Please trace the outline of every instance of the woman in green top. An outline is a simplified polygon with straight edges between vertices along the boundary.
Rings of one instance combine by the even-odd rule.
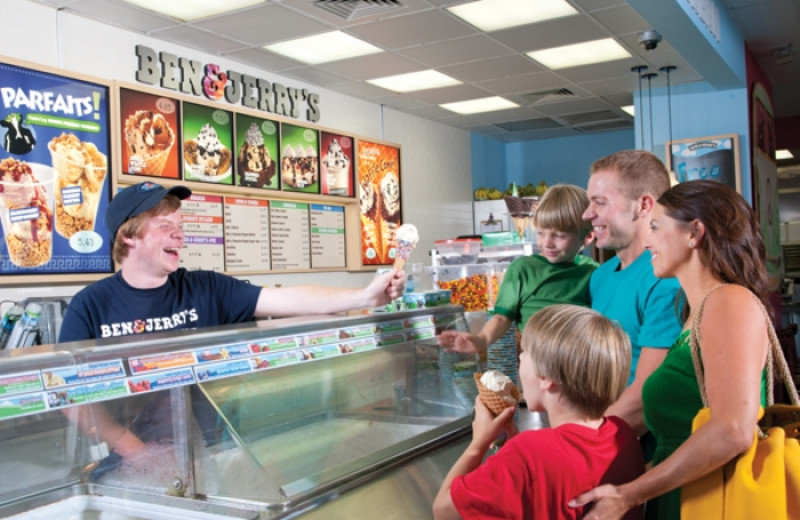
[[[764,394],[762,375],[769,346],[768,329],[760,304],[768,307],[769,282],[765,265],[766,253],[757,217],[744,199],[730,187],[711,181],[692,181],[676,185],[662,195],[654,209],[649,244],[654,272],[658,277],[677,277],[686,299],[682,311],[684,330],[661,365],[646,382],[643,389],[644,417],[658,444],[653,468],[638,479],[620,486],[602,486],[581,495],[569,503],[575,505],[596,502],[587,520],[620,518],[628,509],[647,501],[646,518],[679,520],[680,516],[680,487],[715,470],[745,451],[751,444]],[[692,419],[703,406],[688,345],[689,325],[707,294],[698,335],[702,338],[700,349],[711,419],[695,432],[691,432]]]
[[[516,259],[505,272],[495,304],[494,315],[484,326],[478,334],[456,331],[443,331],[439,338],[439,344],[448,351],[469,352],[473,353],[482,351],[506,334],[515,320],[521,330],[533,314],[544,307],[556,303],[589,306],[589,278],[598,265],[590,258],[578,254],[590,243],[592,236],[591,223],[582,219],[582,215],[590,203],[585,190],[574,185],[558,184],[548,188],[539,204],[534,217],[534,223],[537,233],[537,245],[541,253]]]

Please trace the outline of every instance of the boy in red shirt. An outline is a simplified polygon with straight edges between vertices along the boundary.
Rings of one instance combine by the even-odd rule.
[[[523,332],[519,375],[523,393],[530,411],[547,412],[551,428],[513,434],[510,422],[515,409],[511,406],[495,418],[480,399],[476,399],[472,441],[447,475],[434,502],[433,510],[436,520],[461,518],[534,519],[577,519],[583,516],[587,510],[567,508],[567,502],[579,493],[603,483],[624,483],[644,473],[644,463],[639,443],[630,427],[616,416],[603,417],[605,410],[619,397],[627,383],[631,357],[630,341],[622,329],[594,310],[572,305],[551,305],[538,312],[528,321]],[[512,435],[501,449],[481,464],[491,444],[504,429]],[[626,515],[625,520],[642,519],[642,508],[637,508]]]

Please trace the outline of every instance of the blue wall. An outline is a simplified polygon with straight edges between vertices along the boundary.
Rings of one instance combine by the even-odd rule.
[[[523,185],[530,183],[535,185],[543,180],[549,185],[561,182],[586,187],[589,169],[593,161],[616,151],[633,148],[635,145],[634,130],[624,130],[590,135],[512,143],[506,143],[487,137],[472,135],[472,172],[473,188],[482,187],[495,187],[504,191],[511,182]]]

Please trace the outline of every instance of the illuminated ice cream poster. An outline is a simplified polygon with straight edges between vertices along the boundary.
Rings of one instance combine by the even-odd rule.
[[[320,175],[322,194],[346,196],[353,197],[353,173],[354,169],[353,152],[353,141],[351,137],[320,131],[321,147]]]
[[[236,184],[240,186],[255,187],[267,189],[279,189],[278,165],[278,131],[279,125],[274,121],[236,114]]]
[[[183,102],[183,168],[185,180],[215,183],[229,185],[233,185],[233,120],[231,112],[203,105]]]
[[[361,225],[361,247],[362,265],[387,265],[393,263],[395,255],[394,238],[396,229],[401,223],[400,172],[400,148],[393,146],[360,140],[357,144],[358,176],[358,190]]]
[[[282,191],[295,191],[309,193],[319,193],[320,189],[319,178],[319,167],[318,144],[319,134],[317,130],[289,124],[281,123],[281,155],[280,170]]]
[[[53,274],[104,273],[112,271],[109,238],[103,217],[110,198],[110,184],[107,180],[109,158],[109,90],[107,86],[41,71],[0,63],[0,216],[3,238],[0,242],[0,274]]]
[[[176,100],[166,97],[149,94],[120,87],[120,134],[122,142],[122,169],[125,174],[180,179],[179,142],[180,103]]]
[[[678,182],[684,182],[694,180],[712,180],[725,184],[741,193],[741,179],[738,160],[738,136],[735,134],[668,141],[666,145],[668,168],[675,173]]]

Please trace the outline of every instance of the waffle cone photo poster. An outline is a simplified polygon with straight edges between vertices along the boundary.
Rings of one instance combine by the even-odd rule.
[[[400,148],[395,146],[359,140],[357,144],[358,170],[357,176],[361,226],[361,265],[392,265],[395,255],[394,234],[401,221],[400,172]]]

